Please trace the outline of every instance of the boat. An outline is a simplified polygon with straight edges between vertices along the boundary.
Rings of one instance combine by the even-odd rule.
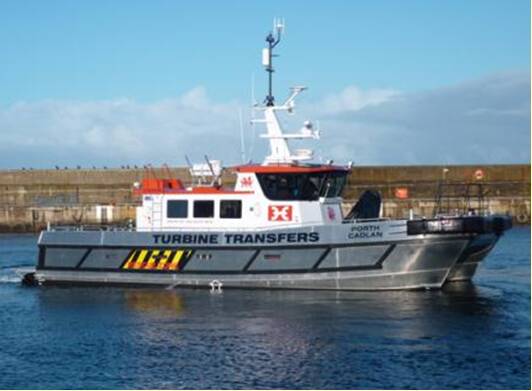
[[[501,237],[502,233],[512,227],[512,218],[508,215],[493,215],[487,206],[490,202],[485,196],[490,192],[485,190],[481,182],[445,182],[441,181],[438,185],[433,216],[444,221],[448,216],[452,217],[451,212],[454,206],[454,215],[469,216],[469,220],[462,220],[461,224],[465,223],[475,228],[468,228],[475,230],[476,234],[472,239],[450,272],[446,282],[467,281],[472,279],[479,265],[486,257]],[[483,178],[483,172],[478,169],[475,174],[479,180]],[[477,214],[482,214],[481,218],[476,217]]]
[[[187,185],[178,178],[146,177],[134,186],[134,192],[141,197],[141,205],[137,207],[135,224],[127,227],[107,227],[93,230],[82,226],[71,227],[49,226],[38,238],[38,257],[35,271],[25,277],[25,282],[37,284],[155,285],[170,288],[182,287],[223,288],[259,288],[357,290],[439,289],[448,281],[471,279],[480,261],[487,255],[503,232],[511,227],[511,217],[504,215],[466,213],[396,219],[381,217],[381,196],[369,188],[347,214],[342,209],[342,194],[353,164],[316,163],[313,149],[293,149],[292,143],[301,140],[317,142],[321,132],[308,120],[298,130],[287,134],[280,121],[280,114],[294,112],[296,98],[307,88],[300,86],[294,87],[286,100],[278,104],[272,92],[273,50],[280,41],[283,26],[278,22],[266,39],[267,46],[263,51],[263,64],[268,74],[268,93],[263,103],[253,108],[262,115],[253,122],[264,125],[266,131],[262,136],[269,142],[270,152],[261,163],[247,163],[224,168],[220,161],[205,158],[205,163],[188,165],[193,182]],[[234,178],[230,185],[223,179],[229,175]]]

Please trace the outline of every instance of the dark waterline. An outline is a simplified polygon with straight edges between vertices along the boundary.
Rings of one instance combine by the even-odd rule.
[[[107,389],[112,388],[218,388],[465,388],[530,389],[530,227],[514,229],[504,236],[481,267],[473,283],[453,283],[438,291],[366,292],[339,292],[225,290],[219,294],[203,290],[178,290],[115,288],[25,288],[20,285],[15,269],[34,265],[36,237],[29,235],[0,235],[0,388],[66,389],[73,388]]]

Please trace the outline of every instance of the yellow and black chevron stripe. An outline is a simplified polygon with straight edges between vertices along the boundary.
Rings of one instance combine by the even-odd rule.
[[[137,249],[132,250],[120,268],[127,270],[145,270],[168,271],[178,271],[192,255],[192,250],[182,249]]]

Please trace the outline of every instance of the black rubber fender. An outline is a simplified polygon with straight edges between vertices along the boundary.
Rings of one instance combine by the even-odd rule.
[[[503,233],[503,232],[512,228],[513,224],[511,216],[495,216],[493,219],[493,229],[495,233],[499,235]]]
[[[407,221],[407,235],[434,234],[454,234],[467,233],[472,234],[495,233],[499,235],[512,227],[512,223],[511,216],[501,215],[493,216],[462,216],[412,220]]]

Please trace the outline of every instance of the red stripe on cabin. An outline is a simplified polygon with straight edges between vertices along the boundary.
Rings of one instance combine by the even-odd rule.
[[[350,171],[350,169],[346,167],[340,166],[326,165],[306,166],[284,165],[269,165],[265,166],[261,165],[244,165],[232,167],[236,172],[250,173],[309,173],[332,172],[342,171],[345,172]]]

